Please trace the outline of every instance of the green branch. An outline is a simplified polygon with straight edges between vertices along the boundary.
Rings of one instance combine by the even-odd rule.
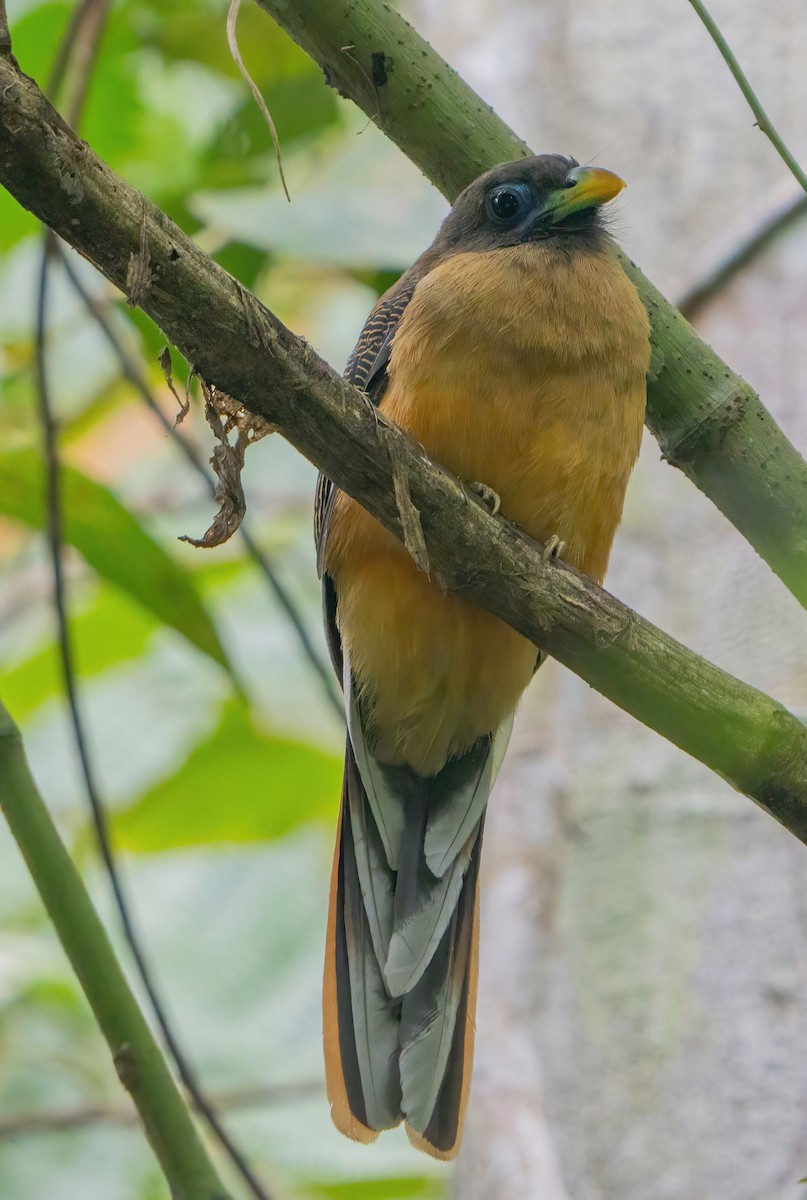
[[[637,287],[651,317],[654,354],[648,392],[647,422],[667,460],[680,469],[724,512],[806,608],[807,599],[807,464],[786,438],[751,387],[706,345],[633,263],[623,256],[623,265]],[[355,103],[405,152],[450,200],[474,178],[496,163],[529,154],[529,149],[385,0],[257,0],[260,5],[324,68],[326,80]]]
[[[0,702],[0,805],[28,866],[44,904],[108,1044],[118,1076],[135,1103],[149,1139],[171,1189],[172,1200],[227,1200],[228,1194],[205,1151],[189,1113],[148,1026],[132,994],[81,879],[54,826],[28,768],[19,731]]]
[[[715,770],[807,843],[807,729],[780,705],[694,654],[566,565],[544,561],[540,546],[469,498],[463,486],[371,406],[365,394],[352,387],[197,246],[170,219],[107,167],[65,124],[33,82],[0,59],[0,182],[127,294],[136,286],[139,303],[205,379],[268,422],[401,539],[414,518],[423,530],[432,575],[449,589],[488,609],[580,675],[611,700]]]
[[[779,134],[756,95],[740,65],[717,24],[701,0],[690,0],[691,5],[703,23],[732,74],[755,117],[757,126],[768,137],[775,149],[803,189],[807,192],[807,176]]]

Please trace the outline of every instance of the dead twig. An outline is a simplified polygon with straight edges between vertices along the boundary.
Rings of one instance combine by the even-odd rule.
[[[270,133],[276,157],[281,182],[286,198],[290,203],[290,196],[284,175],[281,150],[278,134],[272,117],[262,94],[246,68],[241,55],[237,37],[237,20],[240,7],[240,0],[231,0],[227,18],[227,35],[230,52],[242,77],[246,83],[258,105]]]

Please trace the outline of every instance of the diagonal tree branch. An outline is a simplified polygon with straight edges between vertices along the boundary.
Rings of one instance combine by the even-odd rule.
[[[807,604],[807,463],[789,443],[751,387],[706,345],[639,269],[623,254],[623,266],[636,285],[651,318],[654,353],[649,382],[647,424],[659,442],[664,458],[680,469],[722,510],[806,608]],[[327,82],[356,103],[416,164],[450,200],[476,176],[494,164],[531,153],[527,146],[385,0],[256,0],[323,68]]]
[[[365,395],[352,387],[187,237],[170,219],[107,167],[67,126],[34,82],[0,59],[0,182],[125,292],[136,277],[141,305],[204,377],[270,423],[401,539],[402,524],[395,498],[394,476],[403,471],[410,500],[419,515],[434,579],[495,613],[629,712],[696,757],[752,798],[803,841],[807,841],[807,730],[778,703],[703,660],[566,565],[544,562],[540,547],[469,499],[462,485],[374,410]]]
[[[0,702],[0,805],[30,870],[51,919],[107,1041],[120,1080],[131,1095],[175,1200],[228,1200],[228,1194],[205,1151],[189,1113],[150,1030],[132,994],[79,875],[52,822],[29,771],[19,733]]]

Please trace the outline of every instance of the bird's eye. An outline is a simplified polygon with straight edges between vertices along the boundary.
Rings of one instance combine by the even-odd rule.
[[[525,213],[530,199],[528,189],[522,186],[503,186],[494,190],[488,198],[488,209],[496,221],[510,223],[516,220]]]

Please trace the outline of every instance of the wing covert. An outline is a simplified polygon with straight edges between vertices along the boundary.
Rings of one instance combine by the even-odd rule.
[[[366,391],[375,406],[381,401],[386,385],[386,371],[394,335],[401,317],[419,280],[408,273],[381,297],[367,319],[356,345],[349,358],[344,374],[345,380]],[[319,474],[315,499],[315,541],[317,548],[318,571],[322,576],[322,560],[329,518],[335,490],[327,476]]]

